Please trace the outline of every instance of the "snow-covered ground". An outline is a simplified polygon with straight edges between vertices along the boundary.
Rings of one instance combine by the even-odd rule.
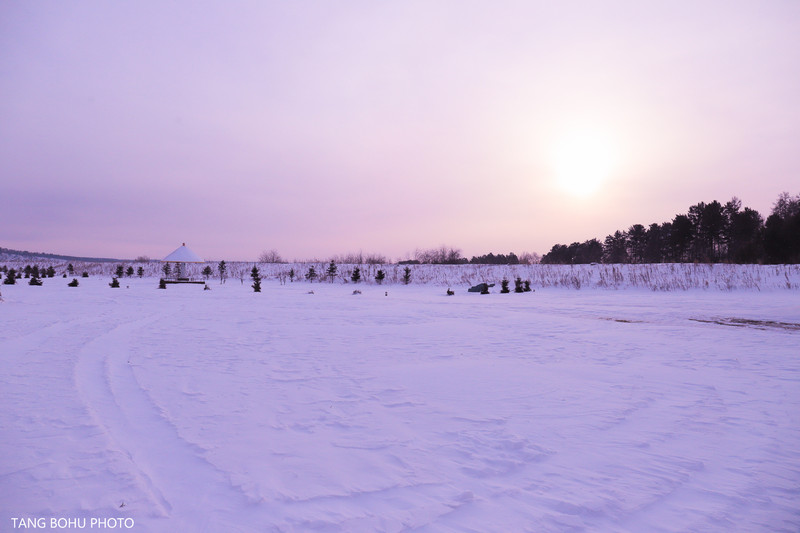
[[[795,289],[661,291],[546,288],[523,294],[468,294],[462,285],[450,298],[439,285],[365,285],[323,284],[265,282],[262,294],[233,279],[206,292],[196,285],[157,290],[155,278],[122,279],[119,290],[108,287],[109,278],[97,276],[71,289],[62,278],[47,279],[42,287],[0,286],[0,531],[50,524],[53,518],[78,520],[127,519],[104,524],[139,532],[316,531],[636,531],[800,531],[800,293]]]

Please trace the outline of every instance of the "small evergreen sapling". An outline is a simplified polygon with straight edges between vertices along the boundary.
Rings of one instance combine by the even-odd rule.
[[[253,281],[252,289],[253,287],[254,292],[261,292],[261,277],[258,268],[254,265],[251,271],[251,278]]]
[[[17,274],[16,270],[12,268],[7,273],[6,277],[3,282],[4,284],[8,285],[12,285],[16,284]]]
[[[37,277],[31,277],[30,282],[29,280],[29,285],[34,286],[42,286],[42,284],[43,284],[41,279]]]
[[[337,266],[333,260],[332,259],[326,271],[326,274],[328,277],[332,284],[338,271],[338,267]]]
[[[212,268],[208,265],[206,265],[202,271],[202,273],[206,280],[206,282],[213,273]]]
[[[520,293],[524,292],[523,285],[523,283],[520,277],[515,278],[515,287],[514,292],[516,293]]]
[[[225,283],[225,281],[227,277],[227,266],[224,260],[218,264],[218,270],[221,284]]]
[[[137,274],[139,278],[142,278],[144,273],[144,268],[141,266],[139,266],[137,270]]]
[[[313,281],[317,276],[316,270],[315,270],[314,266],[310,266],[305,276],[305,277],[308,281],[313,283]]]
[[[504,294],[510,293],[509,286],[509,282],[506,278],[501,281],[501,290],[500,292]]]
[[[523,287],[524,292],[530,292],[532,291],[531,287],[531,283],[530,280],[525,280],[523,283],[524,287],[524,289]]]
[[[404,269],[404,273],[402,279],[403,283],[407,286],[410,282],[411,278],[411,271],[410,267],[406,266]]]
[[[70,275],[74,275],[74,268],[72,264],[70,262],[67,267],[68,273]]]
[[[109,286],[113,288],[119,288],[120,286],[119,282],[117,277],[112,277],[112,280],[110,284],[109,282]]]
[[[359,283],[361,279],[361,275],[360,268],[356,267],[353,271],[351,275],[351,281],[354,283]]]
[[[381,285],[385,278],[385,273],[383,270],[379,269],[376,273],[375,278],[375,282],[376,280],[377,284]]]
[[[55,269],[52,265],[46,269],[46,273],[47,277],[54,278],[56,274]]]
[[[123,277],[124,273],[124,268],[122,265],[118,265],[115,272],[117,278]]]
[[[77,278],[72,278],[74,279],[70,282],[68,284],[69,287],[78,287],[79,283]]]
[[[131,278],[134,274],[134,270],[133,266],[129,266],[126,271],[126,275]]]
[[[84,278],[88,278],[89,276],[88,272],[85,272],[85,270],[82,274],[83,279]]]
[[[289,276],[290,282],[293,282],[294,277],[296,277],[296,273],[294,269],[295,268],[291,268],[288,274]]]

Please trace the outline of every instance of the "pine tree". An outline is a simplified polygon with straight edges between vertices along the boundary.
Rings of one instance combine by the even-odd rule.
[[[525,280],[524,283],[524,289],[522,289],[526,292],[531,292],[532,290],[530,284],[531,286],[531,284],[530,280]]]
[[[70,282],[68,284],[69,287],[76,287],[80,284],[79,283],[77,278],[72,278],[74,279]]]
[[[314,266],[310,266],[308,270],[305,276],[305,277],[309,282],[313,282],[313,281],[317,276],[316,270],[315,270]]]
[[[515,287],[514,292],[516,293],[520,293],[524,292],[523,285],[523,283],[520,277],[515,278]]]
[[[124,268],[122,265],[118,265],[116,269],[116,278],[123,277],[124,273]]]
[[[206,280],[206,282],[213,273],[213,271],[209,265],[206,265],[202,271],[202,273]]]
[[[220,278],[220,284],[225,283],[225,282],[227,275],[227,266],[224,260],[218,264],[218,270]]]
[[[67,268],[69,275],[73,275],[74,273],[74,268],[72,264],[70,262],[67,267]]]
[[[139,278],[142,278],[144,273],[144,268],[141,266],[139,266],[137,270],[137,274]]]
[[[354,283],[359,283],[361,279],[361,275],[360,268],[356,267],[353,271],[351,275],[351,281]]]
[[[17,274],[15,269],[11,268],[7,273],[6,277],[3,281],[4,284],[8,285],[12,285],[16,284],[16,279]]]
[[[82,277],[84,278],[88,278],[89,276],[88,272],[84,272],[86,271],[82,272]]]
[[[379,269],[376,274],[375,279],[376,282],[380,285],[381,285],[385,278],[385,273],[384,271]]]
[[[29,285],[34,286],[40,286],[43,284],[40,278],[32,276],[29,282]]]
[[[509,282],[506,278],[501,281],[501,290],[500,292],[504,294],[510,293],[509,286]]]
[[[329,278],[331,283],[333,282],[338,271],[338,267],[337,266],[333,260],[331,260],[330,264],[327,269],[326,274]]]
[[[290,283],[291,281],[292,283],[295,276],[296,278],[296,273],[293,267],[292,267],[289,272]]]
[[[261,283],[260,285],[261,277],[259,271],[256,265],[254,265],[251,271],[251,278],[253,281],[252,289],[253,288],[255,292],[261,292]]]
[[[117,277],[112,277],[112,282],[110,283],[109,284],[110,287],[115,288],[119,288],[120,286],[119,282]]]
[[[128,277],[132,277],[134,274],[134,270],[133,266],[129,266],[127,269],[126,274]]]
[[[406,266],[404,269],[404,272],[402,280],[405,285],[409,284],[411,279],[411,271],[410,267]]]

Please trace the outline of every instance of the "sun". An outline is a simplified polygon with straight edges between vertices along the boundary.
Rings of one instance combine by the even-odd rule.
[[[588,197],[598,192],[608,180],[616,169],[618,161],[618,152],[615,142],[610,134],[590,128],[583,128],[569,131],[556,138],[553,148],[551,161],[554,183],[561,190],[571,195],[579,197]]]

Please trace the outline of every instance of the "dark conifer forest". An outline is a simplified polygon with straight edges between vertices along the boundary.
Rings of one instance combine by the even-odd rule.
[[[777,199],[766,221],[758,211],[743,206],[736,196],[724,204],[716,200],[709,203],[701,202],[690,207],[687,213],[677,214],[671,221],[649,225],[635,224],[624,230],[618,230],[601,241],[596,238],[568,245],[556,243],[540,262],[551,264],[702,262],[789,264],[800,262],[800,194],[793,197],[784,191]]]

